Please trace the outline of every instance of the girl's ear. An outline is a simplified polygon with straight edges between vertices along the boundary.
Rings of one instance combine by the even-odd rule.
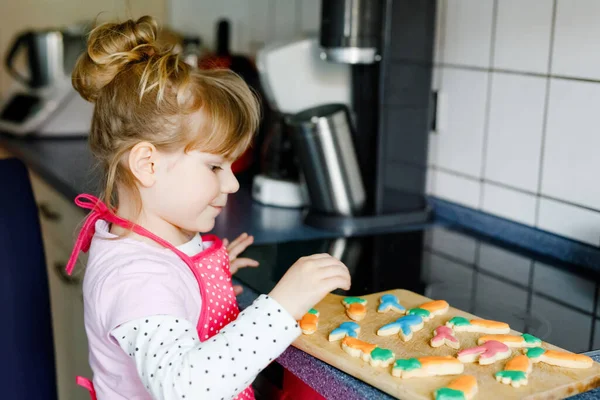
[[[141,142],[137,144],[129,151],[128,162],[130,170],[141,185],[145,187],[150,187],[154,185],[156,178],[155,164],[158,160],[159,154],[155,146],[148,142]]]

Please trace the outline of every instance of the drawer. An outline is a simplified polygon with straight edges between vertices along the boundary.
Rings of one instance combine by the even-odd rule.
[[[43,235],[53,238],[58,245],[64,249],[69,251],[72,249],[75,239],[86,213],[85,211],[79,208],[73,203],[57,192],[53,189],[34,173],[30,173],[32,186],[39,212]]]

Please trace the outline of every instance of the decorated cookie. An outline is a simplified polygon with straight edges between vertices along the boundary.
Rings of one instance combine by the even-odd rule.
[[[464,372],[464,364],[463,364],[455,358],[450,356],[441,357],[437,356],[427,356],[418,358],[400,359],[396,360],[392,369],[392,376],[403,378],[420,377],[426,377],[444,375],[458,375]]]
[[[438,327],[434,330],[432,340],[431,338],[430,345],[433,347],[438,347],[446,345],[457,350],[460,346],[459,340],[456,337],[452,329],[443,325]]]
[[[496,380],[504,384],[509,384],[516,388],[528,384],[528,376],[531,372],[532,368],[532,362],[526,355],[518,355],[506,363],[506,364],[503,370],[496,373],[495,376]]]
[[[425,303],[415,308],[411,309],[407,311],[407,315],[418,315],[426,322],[438,315],[444,314],[449,310],[449,305],[446,301],[442,300],[438,300]]]
[[[506,334],[510,332],[510,329],[509,325],[503,322],[499,322],[490,320],[477,319],[471,320],[461,317],[454,317],[445,324],[457,332],[471,332],[489,334]]]
[[[480,365],[488,365],[507,358],[511,355],[511,349],[505,344],[494,340],[490,340],[477,347],[461,350],[457,355],[458,360],[464,363],[470,363],[478,360]]]
[[[377,310],[380,313],[385,313],[389,311],[393,311],[402,314],[406,313],[406,310],[399,302],[397,297],[390,294],[386,294],[380,297],[380,303]]]
[[[463,375],[451,381],[446,387],[438,389],[434,392],[434,396],[435,400],[470,400],[475,396],[478,390],[477,382],[475,377],[471,375]]]
[[[357,323],[353,322],[342,322],[340,326],[332,331],[329,335],[329,341],[335,341],[340,340],[348,336],[351,337],[356,338],[360,332],[360,327]]]
[[[421,330],[423,327],[423,321],[421,317],[417,315],[408,315],[398,319],[394,322],[387,324],[383,326],[377,331],[377,335],[382,336],[389,336],[398,333],[403,340],[404,341],[409,341],[412,337],[414,332]]]
[[[347,297],[342,300],[342,302],[346,308],[346,312],[349,318],[353,320],[358,321],[362,320],[365,316],[367,311],[366,308],[367,300],[361,298],[355,297]]]
[[[299,322],[299,324],[303,334],[310,335],[316,332],[318,326],[318,322],[319,312],[316,310],[311,308],[308,313],[305,314]]]
[[[593,367],[593,359],[584,355],[552,350],[546,350],[540,347],[535,347],[524,350],[528,358],[534,363],[542,362],[549,365],[570,368],[576,368],[581,369]]]
[[[538,338],[532,335],[528,334],[524,334],[520,336],[512,335],[489,335],[483,336],[478,339],[478,343],[479,345],[483,344],[488,341],[497,341],[505,344],[510,347],[516,348],[531,347],[537,347],[541,345],[542,341]]]
[[[394,361],[395,357],[394,353],[391,350],[380,348],[376,345],[369,343],[350,337],[345,337],[342,341],[342,349],[352,357],[362,358],[365,362],[369,362],[371,366],[378,367],[387,367]]]

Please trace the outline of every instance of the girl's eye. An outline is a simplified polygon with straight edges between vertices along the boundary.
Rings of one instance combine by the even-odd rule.
[[[210,167],[213,172],[219,170],[223,169],[220,166],[212,165]]]

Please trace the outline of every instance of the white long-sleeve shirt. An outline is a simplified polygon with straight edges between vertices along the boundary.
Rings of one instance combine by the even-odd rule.
[[[231,399],[250,385],[258,373],[283,352],[300,335],[300,330],[295,320],[273,299],[263,295],[239,315],[236,321],[223,328],[220,333],[203,343],[199,341],[195,326],[191,322],[166,315],[144,318],[126,323],[113,330],[112,334],[122,348],[134,361],[142,382],[154,399],[164,400],[210,398],[219,399]]]

